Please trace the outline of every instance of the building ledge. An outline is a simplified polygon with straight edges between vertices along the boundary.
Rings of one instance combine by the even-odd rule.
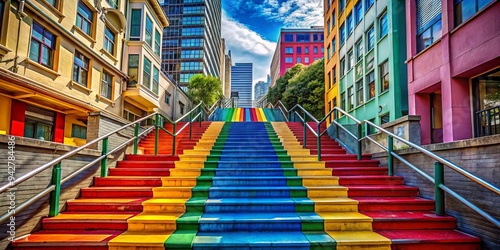
[[[49,74],[52,78],[56,78],[60,76],[61,75],[57,72],[51,69],[36,62],[28,58],[26,58],[25,61],[27,65],[30,65],[36,67],[36,68],[41,70]]]
[[[113,60],[115,64],[116,62],[117,64],[118,60],[114,55],[110,53],[106,50],[103,48],[101,48],[100,52],[101,50],[101,54],[102,53],[112,60]]]
[[[115,106],[115,102],[105,97],[100,95],[101,94],[96,94],[96,100],[100,101],[101,102],[107,103],[108,104],[112,106],[110,107],[114,107]]]
[[[92,43],[92,47],[96,42],[96,41],[93,37],[89,35],[85,32],[75,25],[73,25],[73,30],[75,31],[86,38],[87,39]]]
[[[12,51],[5,46],[1,44],[0,45],[0,54],[1,56],[5,55],[10,52]]]
[[[87,93],[88,94],[89,94],[93,91],[91,89],[85,86],[83,86],[80,84],[72,80],[71,79],[69,86],[70,84],[70,89],[73,89],[74,88]]]

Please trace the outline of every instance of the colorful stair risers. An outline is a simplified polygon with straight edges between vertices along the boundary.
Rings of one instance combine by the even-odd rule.
[[[334,147],[339,144],[325,137],[321,139],[322,153],[322,159],[327,167],[332,169],[332,174],[339,177],[339,183],[347,187],[349,198],[357,201],[359,212],[373,219],[372,227],[374,231],[391,240],[393,249],[402,249],[406,250],[421,249],[479,249],[479,239],[459,232],[455,231],[456,225],[454,218],[447,216],[438,216],[433,213],[434,201],[429,200],[418,197],[418,188],[405,186],[401,177],[387,175],[387,168],[378,166],[378,162],[369,160],[370,155],[363,155],[363,161],[357,161],[355,155],[339,154]],[[303,145],[303,126],[299,123],[286,123],[301,145]],[[317,155],[317,142],[313,134],[307,131],[306,144],[312,155]]]
[[[280,121],[284,121],[282,114],[271,109],[261,108],[223,108],[225,109],[220,109],[215,112],[217,114],[212,119],[215,121],[238,122],[257,122]]]

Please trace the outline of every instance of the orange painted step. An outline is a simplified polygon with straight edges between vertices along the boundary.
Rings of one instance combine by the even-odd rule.
[[[91,231],[87,231],[83,230],[69,233],[53,233],[50,231],[45,230],[36,233],[28,235],[11,244],[17,249],[49,250],[108,250],[108,242],[115,237],[124,232],[120,230],[109,231],[111,230]]]
[[[128,154],[130,155],[126,155],[125,158],[128,162],[128,160],[135,161],[178,161],[179,159],[180,158],[176,155],[177,156],[167,155],[136,155]]]

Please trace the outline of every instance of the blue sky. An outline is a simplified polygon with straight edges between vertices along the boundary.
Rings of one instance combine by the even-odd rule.
[[[222,0],[223,9],[222,20],[222,37],[226,39],[226,48],[232,52],[233,63],[243,63],[250,62],[254,64],[254,83],[260,80],[265,80],[266,76],[269,72],[270,63],[275,50],[280,28],[285,27],[309,27],[313,25],[323,25],[323,0]]]

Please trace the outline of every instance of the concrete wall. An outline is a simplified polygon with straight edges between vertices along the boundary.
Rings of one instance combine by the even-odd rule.
[[[425,146],[425,148],[447,159],[480,178],[498,187],[500,186],[500,162],[497,157],[500,150],[500,135],[493,136]],[[446,195],[446,213],[456,218],[458,229],[481,238],[482,242],[482,249],[500,249],[500,229],[469,208],[459,201],[449,195]],[[496,195],[445,166],[445,185],[459,194],[494,217],[500,218],[500,211],[497,206],[500,202],[500,196]],[[420,196],[434,200],[434,185],[399,161],[395,160],[395,175],[404,177],[405,184],[419,187]],[[414,150],[404,149],[396,152],[428,174],[434,177],[434,160],[427,156]],[[386,153],[373,154],[374,159],[381,161],[382,165],[387,165]]]

